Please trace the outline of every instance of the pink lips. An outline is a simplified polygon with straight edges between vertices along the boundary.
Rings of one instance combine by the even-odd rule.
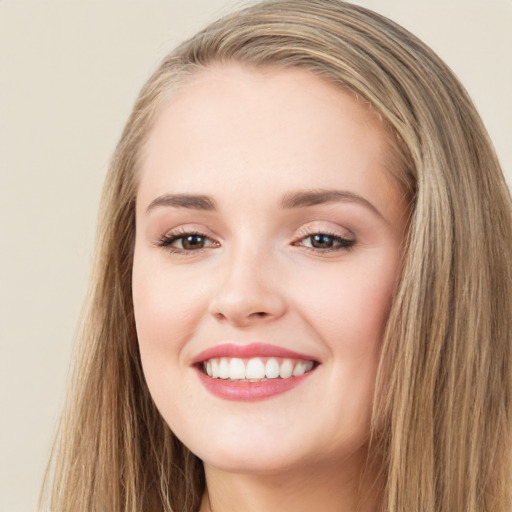
[[[310,356],[296,352],[273,345],[261,343],[253,343],[245,345],[239,345],[228,343],[218,345],[205,350],[199,354],[193,359],[192,364],[196,364],[211,358],[226,357],[251,358],[252,357],[277,357],[295,359],[316,360]]]
[[[196,356],[192,361],[201,382],[210,393],[222,399],[240,401],[252,401],[265,399],[285,392],[294,388],[307,379],[313,373],[314,369],[300,376],[285,379],[279,378],[255,382],[235,381],[212,378],[205,374],[201,367],[201,363],[208,359],[224,357],[231,358],[235,357],[245,359],[256,357],[274,357],[309,360],[316,360],[310,356],[276,346],[262,343],[253,343],[245,345],[240,345],[225,343],[205,350]]]

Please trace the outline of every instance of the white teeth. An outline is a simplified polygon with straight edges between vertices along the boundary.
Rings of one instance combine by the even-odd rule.
[[[219,378],[218,377],[219,375],[219,363],[217,359],[212,359],[209,361],[211,364],[211,370],[212,374],[210,376]]]
[[[293,376],[299,376],[304,374],[305,372],[305,364],[304,364],[301,362],[300,362],[295,365],[295,366],[292,373]]]
[[[232,358],[229,364],[229,380],[242,380],[246,378],[246,370],[245,365],[242,359]]]
[[[231,358],[223,357],[221,358],[214,358],[203,363],[203,367],[206,374],[213,378],[227,379],[235,381],[257,381],[280,378],[285,379],[292,377],[298,377],[311,370],[314,365],[313,361],[297,360],[282,358],[269,358],[266,362],[261,358],[252,358],[247,361],[240,358]]]
[[[279,364],[277,360],[273,358],[272,358],[267,361],[267,362],[265,366],[265,374],[268,379],[274,379],[278,377],[279,377]]]
[[[219,373],[218,377],[222,379],[228,379],[229,377],[229,362],[227,358],[221,358],[219,364]]]
[[[265,366],[261,359],[257,358],[253,358],[248,361],[246,369],[246,379],[261,379],[265,378]]]
[[[280,377],[285,379],[291,377],[293,373],[293,364],[291,360],[287,359],[285,359],[281,365],[280,370]]]
[[[301,361],[296,364],[294,369],[293,372],[293,376],[299,376],[311,370],[313,366],[313,362],[311,361]]]

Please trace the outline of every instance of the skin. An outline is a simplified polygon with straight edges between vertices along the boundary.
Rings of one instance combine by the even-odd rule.
[[[221,65],[202,70],[171,99],[159,116],[146,144],[140,175],[136,211],[136,239],[133,274],[133,300],[143,368],[154,401],[173,432],[204,462],[208,487],[200,511],[255,511],[353,511],[360,491],[363,498],[361,510],[374,511],[378,496],[369,489],[373,468],[362,482],[359,477],[365,457],[374,387],[382,337],[400,267],[406,222],[405,195],[389,171],[388,133],[365,103],[304,70],[255,70],[236,65]],[[306,380],[291,390],[266,399],[247,402],[221,399],[206,390],[191,363],[198,353],[228,340],[239,345],[257,341],[304,353],[320,363]],[[293,193],[313,190],[346,191],[343,197],[313,205],[283,208],[282,201]],[[207,195],[217,207],[215,211],[167,204],[161,198],[167,194]],[[185,233],[200,233],[193,246],[183,245]],[[321,248],[310,236],[326,233]],[[164,238],[177,237],[171,245],[160,246]],[[348,240],[352,247],[341,246],[337,239]]]

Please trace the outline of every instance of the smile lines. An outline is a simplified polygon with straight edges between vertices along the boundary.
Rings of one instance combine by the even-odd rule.
[[[247,359],[222,357],[220,358],[212,358],[202,363],[203,371],[210,377],[217,379],[254,382],[271,379],[288,379],[292,377],[300,376],[312,369],[314,365],[313,361],[300,360],[287,358],[279,358],[273,357],[266,359],[256,357]]]

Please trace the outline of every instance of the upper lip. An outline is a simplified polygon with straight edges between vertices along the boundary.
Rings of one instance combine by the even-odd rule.
[[[213,358],[228,357],[246,358],[259,357],[276,357],[319,362],[314,357],[271,344],[263,343],[238,344],[232,343],[223,343],[209,348],[201,352],[192,360],[192,364],[196,364]]]

